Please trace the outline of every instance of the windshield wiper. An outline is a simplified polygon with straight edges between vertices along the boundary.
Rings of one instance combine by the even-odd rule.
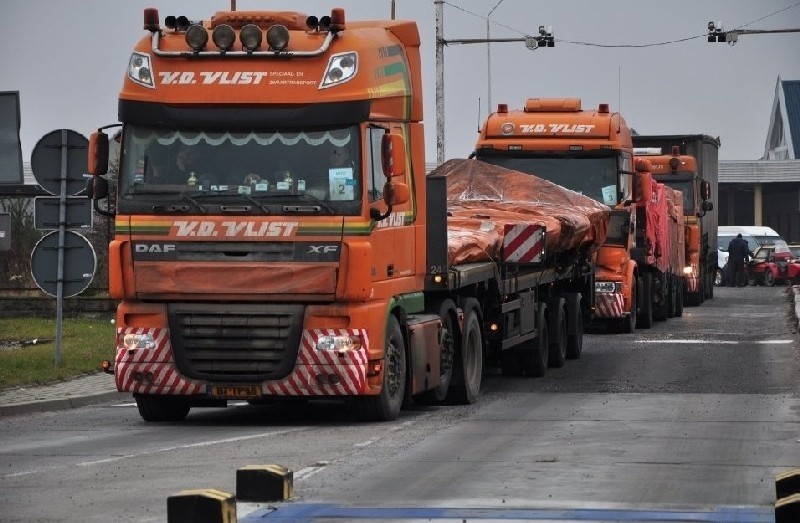
[[[203,214],[208,214],[208,211],[206,207],[199,203],[196,199],[185,192],[180,193],[181,198],[187,200],[195,205],[199,211]]]
[[[336,211],[323,200],[319,198],[308,193],[302,193],[297,195],[300,196],[307,200],[311,201],[321,206],[331,214],[335,214]]]

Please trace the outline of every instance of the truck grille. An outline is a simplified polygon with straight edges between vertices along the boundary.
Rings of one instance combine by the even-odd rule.
[[[285,377],[292,369],[297,356],[301,337],[304,311],[303,305],[275,304],[179,304],[168,305],[170,336],[177,367],[185,375],[191,378],[220,382],[257,382]]]

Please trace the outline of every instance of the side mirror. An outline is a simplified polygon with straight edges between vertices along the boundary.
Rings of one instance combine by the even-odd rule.
[[[89,200],[100,200],[108,197],[109,189],[108,181],[100,176],[94,176],[88,179],[87,179],[85,192]]]
[[[382,165],[384,174],[387,178],[391,178],[405,175],[406,165],[406,160],[405,141],[401,135],[393,133],[388,133],[383,135],[381,143],[381,153]]]
[[[704,200],[702,203],[702,210],[704,211],[708,211],[713,210],[714,207],[712,202],[708,200]]]
[[[701,195],[702,200],[709,200],[711,197],[711,185],[709,181],[703,180],[700,185],[700,189]]]
[[[652,177],[650,173],[638,172],[634,176],[634,201],[639,202],[647,202],[652,196]]]
[[[109,140],[107,135],[99,130],[90,134],[88,153],[88,170],[91,175],[98,176],[106,174],[108,170],[109,146]]]
[[[383,199],[386,204],[391,207],[392,206],[402,204],[408,202],[410,195],[410,190],[407,184],[396,182],[387,182],[384,186],[383,195]]]

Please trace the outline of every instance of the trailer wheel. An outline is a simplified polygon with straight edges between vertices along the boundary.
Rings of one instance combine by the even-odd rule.
[[[143,420],[150,422],[181,421],[185,419],[191,409],[188,400],[184,398],[169,396],[147,395],[135,394],[134,396],[139,413]]]
[[[675,317],[676,313],[676,309],[678,281],[679,280],[672,275],[669,275],[668,297],[667,302],[667,318],[671,318]]]
[[[528,346],[523,349],[523,367],[526,375],[536,377],[541,377],[545,375],[548,366],[549,356],[549,336],[547,307],[543,305],[539,308],[538,315],[538,324],[539,334],[535,339],[526,343]]]
[[[522,351],[516,347],[512,349],[507,349],[502,351],[500,356],[501,375],[508,377],[523,376],[523,368]]]
[[[442,339],[440,369],[440,385],[434,389],[425,392],[415,397],[417,401],[423,404],[433,405],[442,403],[446,399],[449,388],[452,381],[453,371],[453,360],[458,340],[456,329],[456,323],[455,319],[456,307],[454,303],[451,299],[445,299],[437,306],[433,308],[442,320]]]
[[[406,348],[399,322],[394,315],[390,315],[388,320],[386,329],[383,380],[380,394],[376,395],[356,397],[354,405],[357,417],[364,421],[391,421],[398,417],[403,401],[406,388]]]
[[[483,345],[478,301],[471,298],[466,300],[463,307],[464,315],[460,349],[455,353],[452,380],[447,398],[450,403],[457,404],[471,404],[477,401],[481,383],[483,368]]]
[[[580,293],[565,294],[567,317],[567,331],[566,354],[566,359],[579,359],[582,352],[584,329],[583,312],[581,308],[581,304],[582,298]]]
[[[550,300],[548,305],[549,313],[549,323],[548,327],[549,333],[549,357],[548,366],[555,368],[559,368],[564,366],[566,358],[566,349],[567,325],[565,311],[565,301],[561,296]]]
[[[679,283],[678,288],[676,293],[675,314],[676,317],[681,317],[683,313],[684,303],[684,289],[685,289],[682,277]]]
[[[641,276],[641,287],[642,291],[640,296],[641,300],[641,306],[639,309],[637,320],[637,325],[643,328],[648,329],[652,327],[653,321],[652,279],[652,274],[646,273]]]

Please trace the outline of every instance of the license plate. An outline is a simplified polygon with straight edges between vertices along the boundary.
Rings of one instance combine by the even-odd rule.
[[[215,385],[211,387],[210,396],[215,398],[236,399],[252,399],[261,397],[261,387],[256,385],[242,386]]]

